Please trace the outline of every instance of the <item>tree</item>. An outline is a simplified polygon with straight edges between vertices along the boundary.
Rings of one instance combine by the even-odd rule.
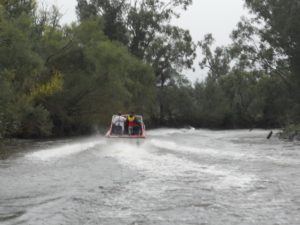
[[[206,79],[206,81],[202,83],[197,82],[195,85],[194,94],[196,110],[195,121],[196,126],[208,127],[212,128],[219,127],[217,128],[232,127],[233,125],[231,119],[231,114],[229,101],[223,89],[218,82],[213,79]]]
[[[198,46],[201,48],[203,57],[202,61],[199,64],[201,68],[201,69],[208,68],[208,77],[211,79],[215,80],[219,78],[224,75],[228,74],[231,68],[230,67],[231,57],[228,49],[224,47],[217,47],[213,53],[211,49],[212,47],[213,42],[214,44],[214,39],[211,34],[206,34],[203,41],[198,42]]]
[[[288,56],[291,66],[291,70],[299,76],[300,67],[299,63],[300,59],[299,49],[300,51],[300,4],[298,0],[294,0],[286,1],[283,0],[275,1],[264,0],[260,1],[250,0],[246,0],[246,4],[256,16],[255,21],[263,21],[263,28],[259,29],[262,40],[268,42],[274,49],[278,49],[278,51]]]
[[[240,47],[242,42],[246,53],[252,52],[252,62],[255,62],[255,66],[260,65],[267,73],[279,76],[288,87],[290,94],[289,98],[294,99],[295,104],[293,110],[298,115],[300,114],[300,88],[300,68],[299,64],[300,58],[300,5],[298,0],[284,1],[285,0],[274,1],[264,0],[260,1],[252,0],[246,0],[246,5],[255,16],[250,22],[245,20],[240,23],[238,29],[233,32],[233,38]],[[299,115],[297,116],[293,119],[300,121]]]
[[[79,0],[76,8],[78,17],[82,21],[94,17],[100,16],[103,20],[104,25],[103,30],[105,35],[111,40],[115,40],[120,42],[126,45],[128,42],[128,38],[126,26],[126,22],[123,17],[128,4],[125,0],[116,1],[114,0],[93,0],[89,2],[85,0]]]
[[[193,96],[193,88],[190,81],[180,75],[178,75],[177,79],[169,83],[164,89],[165,95],[163,99],[164,101],[164,106],[166,117],[167,125],[172,126],[193,125],[195,119],[196,107]]]
[[[0,136],[8,137],[15,136],[29,137],[36,136],[46,136],[51,134],[52,123],[49,117],[49,112],[39,103],[38,99],[44,96],[51,95],[60,89],[61,85],[57,82],[52,82],[58,79],[53,79],[53,74],[46,71],[45,65],[43,60],[36,48],[38,39],[34,37],[36,14],[35,1],[2,1],[0,5],[1,15],[0,23],[1,35],[0,39],[5,40],[0,47],[1,54],[0,57],[0,79],[3,83],[1,85],[3,89],[0,102],[0,107],[3,112],[0,119],[2,126],[0,129]]]
[[[79,25],[74,24],[65,28],[64,33],[57,37],[56,45],[51,48],[52,50],[58,49],[71,39],[72,43],[69,48],[52,58],[50,65],[62,73],[64,81],[64,87],[62,91],[53,96],[51,96],[43,103],[50,112],[54,123],[54,133],[61,135],[87,132],[94,126],[98,124],[103,125],[107,123],[110,119],[111,114],[121,110],[128,111],[129,109],[147,113],[152,104],[151,100],[153,97],[154,79],[153,72],[150,67],[130,54],[125,46],[118,42],[112,41],[105,35],[103,30],[99,29],[104,24],[100,17],[83,20]],[[147,98],[146,100],[144,94],[148,94]],[[45,43],[52,43],[50,40]]]
[[[168,25],[173,16],[179,16],[176,12],[176,7],[181,6],[185,9],[192,1],[171,1],[167,3],[160,1],[144,1],[138,5],[136,2],[129,12],[128,20],[130,37],[131,37],[129,48],[133,54],[143,59],[152,66],[156,75],[158,87],[159,120],[163,123],[165,116],[164,108],[168,98],[167,93],[164,89],[166,85],[174,79],[176,79],[176,75],[181,72],[183,68],[191,68],[196,55],[195,54],[195,46],[188,31],[179,28],[179,27]]]
[[[14,74],[9,71],[5,70],[6,71],[1,71],[0,76],[0,139],[4,137],[8,137],[12,135],[12,134],[16,132],[20,125],[20,121],[18,117],[19,116],[16,112],[17,107],[16,107],[14,103],[13,103],[16,97],[14,92],[12,88],[12,83],[13,75]]]
[[[33,17],[35,13],[36,7],[37,5],[35,0],[0,0],[0,6],[1,4],[4,8],[7,18],[11,19],[13,18],[17,18],[22,14],[24,14]]]
[[[208,68],[208,75],[205,82],[202,85],[196,84],[197,103],[202,116],[215,126],[244,127],[250,127],[258,125],[263,126],[279,126],[282,122],[283,114],[287,112],[279,108],[277,102],[283,103],[281,100],[288,97],[284,90],[288,89],[283,85],[280,87],[273,76],[277,71],[271,68],[280,62],[284,62],[284,58],[274,60],[272,54],[273,52],[271,47],[265,48],[263,44],[259,46],[255,43],[255,38],[258,33],[258,29],[250,24],[247,20],[243,19],[238,25],[238,29],[232,33],[233,43],[226,47],[216,47],[214,51],[211,49],[214,40],[210,34],[206,35],[203,41],[198,43],[202,50],[203,58],[200,64],[201,68]],[[274,84],[281,91],[276,95],[267,92],[275,89],[267,85],[267,82]],[[287,80],[288,75],[280,77]],[[201,93],[204,97],[199,96]],[[264,91],[263,87],[267,88]]]
[[[171,81],[176,74],[180,73],[183,68],[191,68],[195,57],[195,46],[188,31],[169,25],[172,17],[180,15],[175,11],[179,8],[185,9],[191,4],[192,0],[183,0],[167,1],[156,0],[134,1],[132,5],[129,0],[121,0],[115,1],[107,0],[103,1],[95,0],[89,3],[80,1],[77,7],[77,11],[81,17],[88,8],[92,7],[97,11],[96,15],[100,15],[104,20],[104,30],[106,35],[112,40],[119,41],[127,45],[130,52],[140,59],[151,65],[155,73],[157,80],[157,85],[159,86],[158,95],[158,103],[160,110],[159,117],[162,122],[164,118],[163,101],[164,94],[162,90],[167,83]]]
[[[93,17],[97,16],[97,10],[95,6],[96,5],[91,4],[86,0],[77,0],[76,13],[79,20],[79,21],[83,21],[87,19],[89,19]]]

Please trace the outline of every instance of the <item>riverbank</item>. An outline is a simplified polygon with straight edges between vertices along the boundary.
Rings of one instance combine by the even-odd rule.
[[[279,138],[281,139],[293,141],[295,140],[300,141],[300,124],[296,124],[298,125],[290,125],[286,127],[283,131],[279,133]]]
[[[25,150],[30,149],[38,145],[39,141],[37,138],[37,140],[31,139],[20,139],[15,138],[11,139],[0,139],[0,160],[7,159],[9,156],[22,150],[23,151],[27,151]]]

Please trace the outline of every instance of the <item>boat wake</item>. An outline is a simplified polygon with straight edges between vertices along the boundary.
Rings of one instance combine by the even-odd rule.
[[[213,224],[277,224],[299,224],[299,175],[299,145],[282,142],[275,138],[266,141],[265,130],[244,130],[216,131],[188,129],[158,129],[147,132],[147,139],[131,139],[105,138],[100,136],[80,139],[39,142],[29,150],[24,149],[14,158],[0,161],[0,175],[1,179],[0,194],[3,203],[0,207],[0,221],[5,224],[86,224],[96,224],[197,224],[201,221]]]
[[[209,162],[196,162],[181,154],[180,148],[176,143],[164,141],[162,142],[155,140],[149,140],[139,146],[128,143],[115,143],[107,147],[105,155],[117,159],[121,164],[146,174],[146,177],[153,179],[158,179],[162,181],[161,183],[166,180],[174,180],[174,182],[186,182],[186,180],[180,180],[180,178],[187,178],[196,181],[203,181],[207,186],[212,187],[212,186],[216,189],[224,189],[234,187],[242,188],[247,187],[257,179],[253,174],[243,174],[233,169],[224,168],[221,166],[217,166]],[[171,153],[162,151],[160,151],[165,148],[172,151]],[[186,149],[195,152],[195,149]]]
[[[106,142],[102,139],[98,140],[87,140],[80,142],[76,143],[64,144],[63,145],[40,150],[29,154],[25,157],[32,159],[36,159],[44,161],[61,158],[79,153],[85,151],[92,149],[105,143]]]

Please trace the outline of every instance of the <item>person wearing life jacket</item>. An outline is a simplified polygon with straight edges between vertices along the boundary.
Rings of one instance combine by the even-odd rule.
[[[123,115],[119,112],[117,116],[114,116],[112,121],[113,125],[117,127],[121,127],[122,131],[122,134],[124,134],[124,124],[126,120],[126,118],[122,116]]]
[[[128,125],[128,131],[129,135],[132,135],[133,133],[133,129],[136,123],[135,122],[135,115],[134,117],[133,113],[129,113],[131,114],[127,117]]]

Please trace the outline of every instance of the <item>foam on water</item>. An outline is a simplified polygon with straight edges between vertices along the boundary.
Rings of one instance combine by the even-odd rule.
[[[245,154],[239,153],[238,152],[227,149],[227,151],[224,151],[224,149],[220,150],[204,147],[194,147],[182,145],[180,145],[172,141],[168,141],[155,139],[152,139],[150,142],[154,147],[166,149],[172,151],[188,152],[190,153],[201,154],[212,155],[216,157],[229,157],[235,159],[247,158],[247,159],[251,158],[255,158],[255,156],[253,155],[247,154],[247,157]]]
[[[291,157],[282,155],[278,155],[277,151],[281,151],[282,146],[277,144],[276,139],[274,143],[268,142],[264,143],[265,139],[264,135],[266,131],[262,130],[258,130],[249,134],[249,132],[240,132],[238,136],[234,134],[230,137],[227,133],[231,133],[228,131],[224,134],[220,133],[215,136],[223,136],[221,140],[212,140],[205,137],[201,141],[197,142],[192,142],[194,146],[192,146],[187,143],[180,144],[180,139],[179,141],[175,139],[170,135],[170,138],[166,139],[152,138],[149,143],[153,146],[157,148],[165,149],[174,152],[179,152],[190,153],[198,155],[207,155],[211,156],[215,158],[221,158],[232,159],[236,160],[267,161],[275,163],[286,164],[299,164],[299,160]],[[241,143],[235,143],[230,140],[238,140],[243,137],[249,138],[248,142],[246,141],[245,144]],[[203,138],[202,132],[204,131],[190,130],[189,132],[194,135],[201,135]],[[252,137],[260,137],[259,141],[255,140],[252,144],[247,143],[253,141]],[[268,148],[270,152],[261,152],[260,148],[261,149],[266,149]],[[224,140],[228,141],[225,146]],[[237,133],[237,131],[232,131],[233,133]],[[273,150],[274,154],[271,154]]]
[[[79,153],[90,149],[105,142],[104,141],[104,140],[91,140],[87,141],[84,141],[76,143],[69,144],[65,144],[60,146],[52,147],[48,149],[42,149],[32,153],[29,154],[25,157],[32,159],[36,159],[45,161],[53,159],[60,158]]]
[[[107,149],[106,154],[116,159],[121,163],[127,166],[147,174],[147,177],[155,177],[155,179],[167,180],[172,179],[176,180],[180,177],[189,177],[198,180],[215,177],[206,185],[213,186],[217,189],[222,188],[238,187],[240,188],[247,187],[257,179],[253,174],[243,174],[231,169],[221,168],[211,165],[205,165],[191,161],[173,154],[162,154],[164,155],[157,154],[156,150],[146,142],[145,144],[139,147],[134,145],[119,143],[110,145]],[[176,144],[170,142],[169,147],[176,147]]]
[[[177,134],[178,132],[178,134],[183,133],[189,130],[187,129],[155,129],[153,130],[147,131],[147,134],[153,136],[169,136],[173,134]]]

